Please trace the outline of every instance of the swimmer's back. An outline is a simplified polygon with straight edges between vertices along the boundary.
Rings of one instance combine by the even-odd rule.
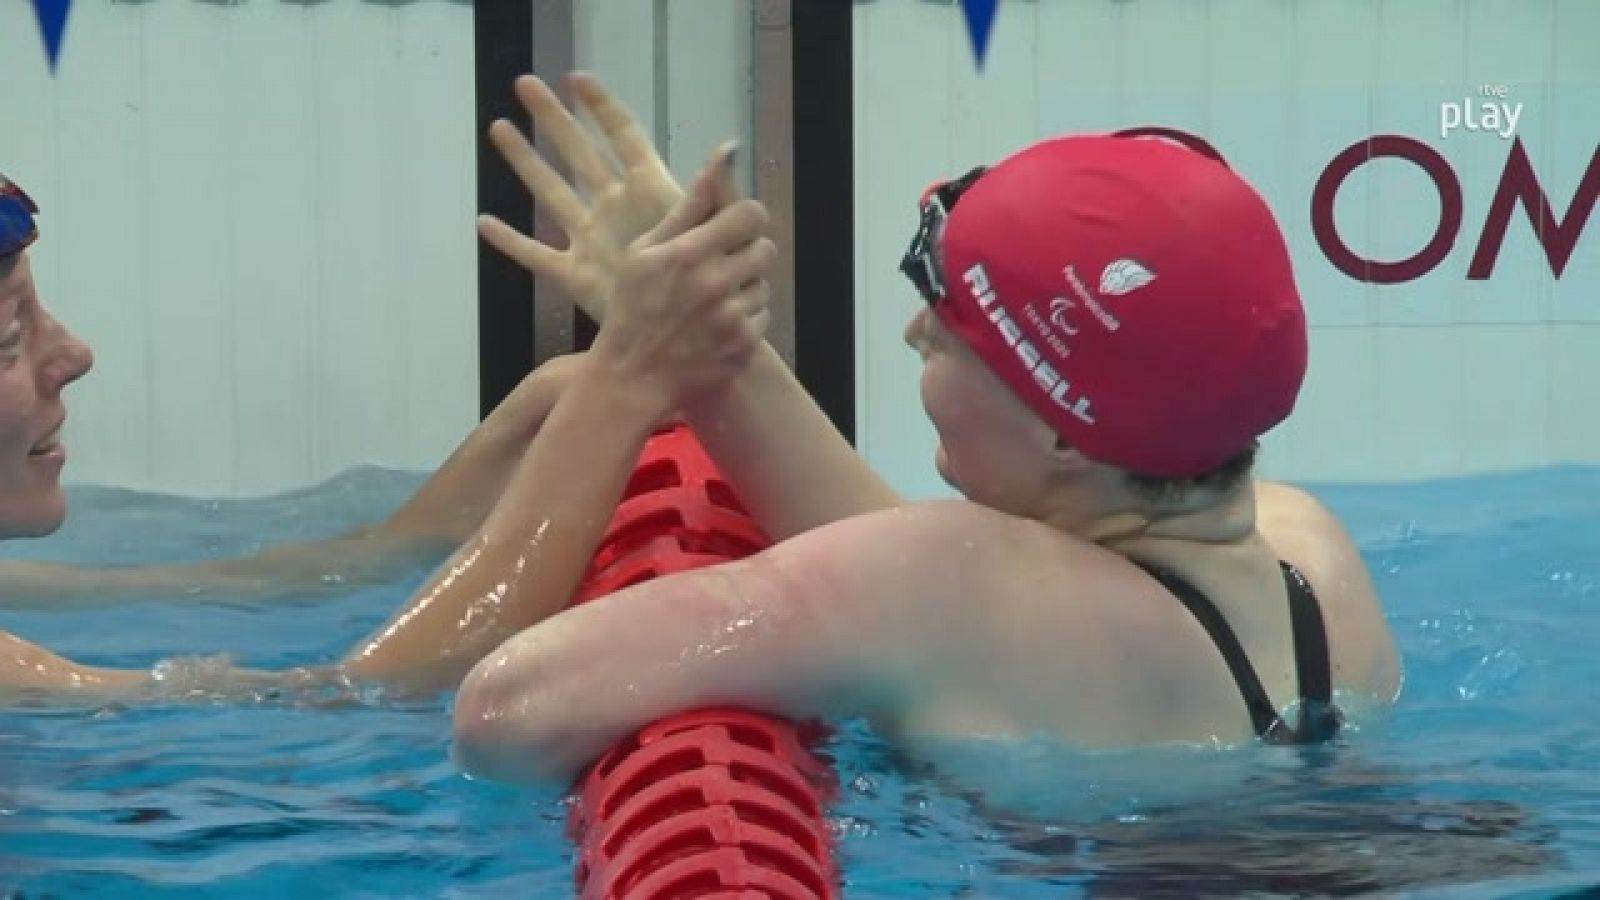
[[[908,735],[1051,735],[1090,748],[1173,741],[1238,743],[1256,734],[1240,688],[1213,639],[1167,588],[1120,554],[1065,535],[1042,524],[957,501],[928,511],[948,519],[947,547],[928,547],[918,614],[925,624],[911,640],[917,675],[885,724]],[[1299,570],[1310,584],[1325,622],[1335,699],[1359,723],[1388,705],[1398,690],[1399,666],[1394,644],[1360,554],[1338,521],[1310,495],[1282,485],[1257,486],[1257,535],[1229,546],[1157,541],[1118,549],[1181,576],[1211,600],[1231,626],[1276,710],[1287,711],[1301,694],[1282,560]]]

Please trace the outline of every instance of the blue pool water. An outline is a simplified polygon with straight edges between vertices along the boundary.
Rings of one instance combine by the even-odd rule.
[[[1408,683],[1396,719],[1329,750],[1170,751],[1088,758],[1035,747],[950,746],[937,773],[899,759],[862,727],[846,722],[832,748],[843,786],[834,817],[851,898],[1405,894],[1448,897],[1594,897],[1600,874],[1600,550],[1600,469],[1558,469],[1489,478],[1399,486],[1329,488],[1319,493],[1346,518],[1372,564],[1405,656]],[[448,707],[444,701],[401,708],[192,707],[0,713],[0,897],[569,897],[571,868],[562,798],[554,792],[514,791],[464,780],[448,763]],[[427,572],[424,562],[382,587],[330,587],[319,596],[248,602],[226,596],[165,597],[83,611],[0,609],[0,626],[94,663],[147,667],[165,656],[226,651],[248,665],[281,666],[328,661],[381,621]],[[262,541],[333,533],[391,509],[419,483],[415,475],[365,470],[291,496],[219,503],[77,488],[72,525],[48,541],[0,544],[4,556],[110,562],[196,559],[244,552]],[[963,769],[988,785],[984,796],[969,794]]]

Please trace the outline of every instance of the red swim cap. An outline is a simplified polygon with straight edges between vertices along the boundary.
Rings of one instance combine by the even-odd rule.
[[[1286,243],[1264,199],[1225,165],[1162,139],[1078,135],[1037,143],[986,171],[953,200],[937,247],[945,297],[933,304],[942,321],[1069,444],[1093,459],[1151,476],[1182,477],[1201,474],[1226,462],[1291,413],[1307,366],[1307,329]]]

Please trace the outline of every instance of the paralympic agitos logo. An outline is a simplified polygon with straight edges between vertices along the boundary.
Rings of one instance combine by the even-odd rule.
[[[1356,141],[1339,153],[1322,169],[1310,196],[1310,219],[1318,245],[1331,264],[1354,280],[1378,284],[1396,284],[1415,280],[1434,270],[1452,252],[1466,218],[1461,181],[1450,163],[1429,145],[1404,135],[1382,134]],[[1341,186],[1358,168],[1378,158],[1402,159],[1416,165],[1431,180],[1440,197],[1440,215],[1434,233],[1422,249],[1408,258],[1392,261],[1369,260],[1350,247],[1337,230],[1333,204]],[[1563,216],[1558,216],[1545,192],[1520,136],[1512,140],[1468,267],[1467,280],[1490,279],[1517,207],[1524,211],[1555,279],[1559,280],[1600,197],[1600,142],[1596,147]],[[1224,156],[1202,137],[1177,129],[1153,127],[1121,130],[1118,135],[1165,137],[1226,163]]]

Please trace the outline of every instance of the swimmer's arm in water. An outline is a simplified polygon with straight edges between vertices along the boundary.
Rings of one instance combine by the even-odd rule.
[[[963,627],[949,616],[967,586],[959,571],[927,564],[929,556],[957,559],[959,522],[937,510],[914,506],[855,517],[797,536],[749,559],[649,581],[569,610],[518,635],[480,662],[462,684],[455,708],[456,758],[472,774],[514,782],[563,782],[574,776],[614,742],[662,716],[710,705],[740,706],[795,719],[865,715],[892,723],[916,698],[930,670],[955,658]]]
[[[691,395],[723,388],[748,362],[766,321],[764,278],[771,250],[760,242],[766,214],[753,203],[713,212],[709,172],[723,162],[713,159],[688,198],[648,237],[632,244],[611,300],[618,306],[537,435],[520,458],[505,491],[476,532],[436,577],[372,638],[359,643],[339,666],[276,673],[245,670],[216,659],[172,669],[183,684],[162,683],[155,673],[113,673],[135,689],[154,686],[158,697],[197,695],[247,699],[322,685],[375,685],[401,693],[430,692],[457,684],[470,667],[509,636],[565,606],[585,571],[651,430]],[[18,640],[16,666],[38,671],[42,690],[70,689],[71,669],[34,665],[39,649]],[[654,304],[678,313],[644,316]],[[754,285],[730,293],[726,285]]]
[[[360,584],[385,581],[412,567],[437,561],[474,533],[505,488],[521,458],[581,363],[581,355],[553,358],[529,375],[485,418],[408,502],[383,522],[329,539],[268,547],[254,555],[237,559],[153,566],[91,568],[36,561],[0,561],[0,607],[76,609],[114,604],[136,594],[165,600],[186,597],[268,600],[287,596],[299,599]]]
[[[81,665],[7,632],[0,630],[0,708],[36,701],[53,703],[79,697],[95,704],[149,682],[149,673],[143,672],[103,669]]]
[[[727,166],[725,153],[708,163],[689,194],[659,226],[627,248],[610,301],[612,309],[577,377],[564,392],[483,525],[423,590],[386,626],[352,653],[343,667],[353,677],[405,688],[436,690],[454,686],[477,661],[511,636],[567,606],[625,489],[648,434],[688,398],[720,390],[747,365],[767,320],[765,278],[773,250],[763,237],[767,214],[753,202],[713,211],[711,174]]]
[[[237,667],[228,656],[184,657],[163,660],[147,670],[101,668],[75,662],[6,632],[0,630],[0,709],[37,708],[98,708],[110,704],[130,705],[148,702],[234,703],[349,704],[357,698],[344,674],[327,666],[273,672]]]
[[[601,511],[614,508],[656,420],[654,411],[640,405],[627,384],[612,382],[597,370],[594,377],[575,381],[558,402],[538,439],[531,444],[501,499],[478,530],[394,618],[350,653],[343,666],[353,677],[427,691],[448,687],[499,642],[561,610],[576,589],[609,517]]]
[[[455,685],[472,664],[512,634],[558,611],[576,589],[603,529],[634,467],[643,443],[662,414],[653,400],[642,400],[633,384],[598,365],[592,377],[577,378],[562,396],[540,435],[527,449],[504,494],[476,534],[385,627],[356,646],[339,667],[273,673],[236,668],[220,658],[177,661],[183,684],[165,684],[151,671],[97,669],[75,663],[0,631],[0,706],[195,698],[241,701],[269,693],[296,692],[318,679],[335,683],[343,678],[405,694],[434,692]]]
[[[571,82],[575,94],[600,128],[613,155],[624,164],[613,172],[602,151],[546,85],[531,76],[518,80],[516,91],[543,134],[547,135],[589,196],[586,200],[544,164],[537,151],[509,126],[497,127],[490,135],[511,167],[519,173],[542,209],[557,203],[576,204],[581,215],[567,231],[569,251],[558,254],[497,220],[489,219],[482,231],[486,240],[511,259],[560,285],[592,316],[603,321],[606,314],[605,291],[614,274],[615,251],[660,220],[682,192],[631,112],[594,77],[579,73]],[[861,458],[803,387],[778,352],[764,341],[748,368],[723,397],[684,409],[698,436],[765,531],[777,541],[838,519],[899,505],[904,500]],[[719,180],[717,203],[722,208],[740,199],[731,169]]]

